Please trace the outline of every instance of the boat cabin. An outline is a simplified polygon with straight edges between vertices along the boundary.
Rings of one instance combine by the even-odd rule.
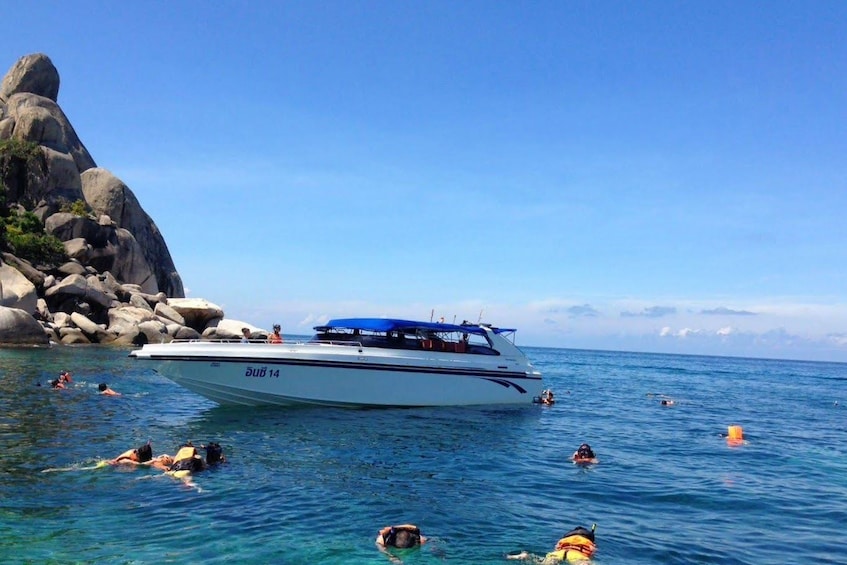
[[[434,351],[483,355],[500,355],[494,348],[483,326],[467,324],[461,325],[438,323],[429,323],[387,319],[351,319],[347,320],[332,320],[325,325],[314,327],[316,332],[311,342],[357,345],[368,347]],[[503,330],[491,328],[495,333],[512,332],[515,330]]]

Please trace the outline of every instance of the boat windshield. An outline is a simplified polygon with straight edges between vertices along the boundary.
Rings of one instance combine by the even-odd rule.
[[[348,328],[337,326],[322,326],[316,328],[317,332],[312,338],[311,342],[359,345],[369,347],[441,351],[459,353],[492,354],[497,355],[485,333],[474,333],[455,326],[448,328],[414,327],[390,329],[386,331],[360,328]]]

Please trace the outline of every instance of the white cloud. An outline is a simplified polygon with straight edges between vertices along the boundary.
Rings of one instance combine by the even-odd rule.
[[[696,335],[700,335],[704,333],[702,329],[683,328],[675,332],[671,327],[666,326],[660,329],[659,336],[662,337],[673,337],[677,338],[684,339],[690,336]]]
[[[684,328],[678,331],[677,336],[683,339],[693,335],[698,335],[702,333],[702,330],[698,329]]]
[[[827,337],[829,341],[837,346],[842,347],[847,347],[847,334],[829,334]]]

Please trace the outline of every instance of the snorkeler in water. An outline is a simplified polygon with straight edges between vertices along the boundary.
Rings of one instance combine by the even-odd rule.
[[[595,454],[588,443],[582,443],[572,456],[572,460],[578,464],[590,464],[597,463],[598,461]]]
[[[544,565],[553,565],[565,562],[575,563],[588,562],[596,551],[595,538],[596,523],[591,529],[579,526],[566,533],[557,543],[554,550],[548,553],[542,558],[526,551],[515,554],[506,555],[506,559],[538,562]]]
[[[128,450],[119,455],[113,459],[108,461],[110,465],[119,465],[124,464],[137,465],[149,462],[152,458],[152,446],[149,439],[147,443],[137,448]]]

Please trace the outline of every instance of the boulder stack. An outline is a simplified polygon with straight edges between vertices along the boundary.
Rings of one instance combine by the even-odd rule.
[[[160,230],[143,209],[130,188],[107,170],[97,166],[58,104],[59,73],[45,54],[31,54],[18,59],[0,83],[0,140],[15,140],[36,143],[43,157],[21,166],[25,169],[4,179],[5,207],[34,213],[44,224],[45,232],[62,240],[69,261],[60,265],[36,265],[7,251],[0,256],[0,344],[44,344],[51,341],[69,344],[92,343],[128,345],[188,338],[233,338],[229,324],[217,329],[225,314],[219,307],[201,299],[184,299],[184,288]],[[85,214],[67,212],[70,204],[84,202]]]

